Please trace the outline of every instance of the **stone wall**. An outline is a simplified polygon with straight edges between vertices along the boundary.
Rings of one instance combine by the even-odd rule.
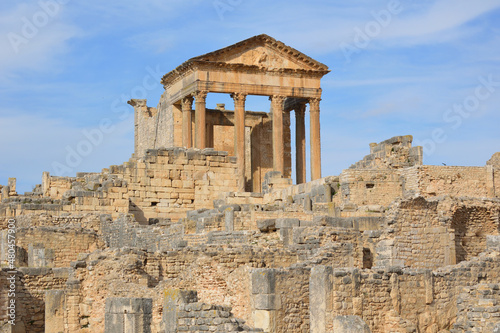
[[[40,227],[36,228],[18,228],[16,234],[16,246],[23,249],[27,256],[28,262],[24,262],[31,267],[69,267],[71,262],[77,260],[79,253],[89,253],[104,246],[103,242],[95,232],[86,229],[76,228],[68,228],[66,229],[54,227]]]
[[[373,332],[406,332],[410,331],[431,332],[452,328],[457,312],[457,301],[460,290],[456,287],[472,284],[477,284],[478,280],[484,283],[491,283],[499,279],[498,257],[490,255],[481,259],[477,258],[473,261],[440,269],[436,271],[393,268],[369,270],[345,269],[322,270],[316,270],[311,277],[315,290],[310,291],[317,301],[311,309],[314,318],[323,318],[324,326],[315,328],[315,332],[324,332],[332,330],[333,320],[337,316],[356,315],[361,317],[370,327]],[[332,307],[324,303],[331,299]],[[324,295],[320,300],[317,295]]]
[[[433,269],[471,259],[487,249],[486,242],[486,235],[498,235],[500,228],[499,214],[500,208],[500,202],[496,199],[485,200],[475,199],[461,199],[446,197],[426,199],[418,196],[418,198],[394,202],[387,215],[386,224],[392,228],[391,232],[394,236],[393,240],[384,241],[391,248],[393,259],[403,265],[416,268],[426,268]]]
[[[164,310],[162,323],[166,333],[174,333],[179,331],[186,332],[198,332],[202,331],[219,332],[263,332],[259,329],[253,329],[246,325],[244,320],[235,318],[231,312],[232,308],[228,306],[221,306],[208,304],[199,302],[196,291],[169,289],[165,291]]]
[[[71,271],[71,268],[18,268],[16,271],[16,290],[15,294],[16,308],[16,332],[24,332],[43,333],[45,324],[45,291],[52,289],[63,289]],[[0,329],[4,324],[6,329],[9,324],[5,324],[7,317],[7,308],[6,303],[9,299],[7,296],[7,277],[12,275],[6,269],[0,269],[0,300],[3,304],[0,307]]]
[[[366,156],[360,161],[357,162],[350,167],[352,169],[399,169],[418,165],[422,165],[423,159],[423,148],[420,146],[412,147],[413,136],[409,135],[404,136],[397,136],[381,142],[379,143],[370,143],[370,154]]]
[[[402,196],[402,185],[399,171],[387,169],[366,169],[348,169],[343,171],[340,177],[340,192],[337,199],[342,207],[351,206],[379,205],[387,206],[397,197]]]
[[[406,169],[403,174],[405,185],[405,195],[420,195],[425,197],[429,197],[443,195],[448,195],[460,197],[490,197],[488,190],[487,167],[438,166],[425,165]]]
[[[467,332],[491,332],[495,333],[500,331],[500,287],[498,283],[492,283],[490,284],[482,283],[472,286],[462,287],[461,292],[457,298],[457,321],[453,326],[452,333]]]
[[[52,215],[85,214],[98,212],[111,215],[115,218],[124,213],[133,213],[139,222],[146,223],[151,218],[170,218],[176,220],[184,216],[186,211],[199,208],[211,207],[221,192],[231,192],[237,189],[235,175],[236,165],[234,157],[229,157],[226,152],[218,152],[211,149],[200,150],[175,148],[175,149],[148,150],[144,159],[133,160],[120,166],[112,166],[99,174],[85,174],[80,177],[66,179],[71,188],[62,195],[62,199],[58,199],[60,187],[59,177],[56,177],[57,197],[14,197],[3,201],[0,207],[0,211],[7,217],[29,214],[35,211]],[[49,193],[51,193],[52,176],[46,181]]]

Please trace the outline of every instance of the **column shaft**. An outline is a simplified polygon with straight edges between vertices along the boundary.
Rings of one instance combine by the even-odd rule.
[[[311,163],[311,180],[315,180],[321,178],[321,152],[320,129],[320,110],[319,106],[320,98],[312,98],[309,100],[310,108],[310,127]]]
[[[280,171],[283,175],[284,171],[284,150],[283,127],[283,107],[284,101],[286,97],[282,96],[272,96],[271,99],[272,121],[273,139],[273,169],[276,171]]]
[[[194,93],[195,101],[195,147],[201,149],[206,148],[206,104],[205,106],[206,101],[207,91],[198,91]]]
[[[296,183],[299,184],[306,182],[306,156],[305,133],[305,104],[302,104],[295,109],[296,127]]]
[[[182,143],[183,147],[188,148],[192,148],[192,110],[193,96],[188,96],[183,98],[181,102],[182,106],[182,116],[183,114],[182,123]]]
[[[245,105],[246,95],[242,93],[235,93],[230,95],[234,101],[234,146],[235,156],[237,157],[238,177],[238,188],[240,192],[244,192],[246,183],[245,174],[246,167],[245,154],[246,149],[245,144]]]

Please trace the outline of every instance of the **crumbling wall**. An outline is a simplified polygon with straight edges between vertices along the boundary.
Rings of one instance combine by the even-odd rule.
[[[424,197],[430,197],[442,195],[448,195],[460,197],[491,197],[488,192],[487,171],[487,167],[440,166],[425,165],[406,169],[403,173],[405,181],[405,195],[420,195]]]
[[[472,286],[467,286],[461,287],[461,291],[458,297],[457,308],[458,310],[456,322],[451,330],[452,333],[456,333],[468,331],[477,332],[498,332],[500,329],[500,287],[498,283],[482,283]]]
[[[213,202],[221,192],[237,191],[235,173],[236,167],[235,158],[227,156],[227,152],[218,152],[211,149],[200,150],[192,149],[173,148],[171,149],[149,150],[144,159],[132,160],[120,166],[112,166],[99,174],[84,174],[74,179],[69,177],[67,184],[71,183],[71,189],[65,192],[60,200],[48,197],[16,197],[5,200],[0,205],[0,211],[7,217],[29,214],[35,211],[52,215],[84,214],[99,212],[103,214],[112,214],[113,218],[125,213],[133,213],[139,222],[146,223],[151,218],[170,218],[177,220],[184,216],[185,212],[192,209],[212,207]]]
[[[71,262],[77,260],[79,253],[88,253],[100,248],[104,247],[103,242],[95,232],[89,230],[78,228],[71,228],[65,229],[54,227],[39,227],[35,228],[18,228],[16,232],[16,245],[24,250],[28,255],[28,260],[27,264],[34,267],[69,267]]]
[[[442,216],[438,210],[439,201],[427,201],[423,198],[419,198],[403,201],[394,205],[388,216],[388,224],[393,226],[394,230],[394,244],[395,260],[399,260],[406,266],[417,268],[426,268],[433,269],[455,263],[453,247],[453,235],[446,224],[442,223],[443,221]]]
[[[369,205],[378,205],[387,206],[397,197],[402,196],[402,183],[400,177],[400,172],[396,170],[356,169],[348,169],[343,171],[340,177],[340,193],[338,194],[337,201],[341,206],[354,205],[358,206]]]
[[[456,257],[457,262],[468,260],[482,252],[486,249],[486,235],[498,235],[500,226],[499,221],[499,207],[493,208],[483,205],[478,206],[470,205],[465,205],[458,208],[453,212],[451,223],[451,227],[454,231],[454,237]]]
[[[134,153],[137,158],[144,156],[147,149],[153,149],[164,146],[172,146],[170,145],[166,145],[159,140],[170,137],[165,133],[173,132],[172,129],[168,131],[173,124],[173,114],[172,107],[167,109],[161,99],[157,108],[147,106],[147,99],[133,99],[127,102],[134,107],[134,121],[135,145]],[[157,135],[160,133],[164,135]]]
[[[361,160],[350,166],[350,169],[399,169],[409,167],[416,165],[422,165],[423,157],[423,148],[420,146],[412,147],[413,136],[409,135],[404,136],[396,136],[387,140],[378,143],[370,143],[370,154],[366,156]]]
[[[333,318],[340,315],[358,315],[369,325],[372,332],[405,331],[434,332],[452,328],[457,314],[457,301],[460,291],[459,286],[473,285],[480,281],[484,283],[495,283],[499,277],[498,258],[495,254],[485,257],[453,266],[446,267],[433,272],[428,270],[403,269],[394,267],[383,269],[366,270],[352,269],[337,269],[322,271],[316,269],[311,277],[315,291],[310,290],[311,295],[319,301],[313,304],[311,299],[312,313],[317,319],[319,309],[324,308],[324,331],[332,330]],[[486,323],[496,322],[497,318],[485,319]],[[328,305],[328,299],[332,300],[332,306]],[[317,295],[324,295],[323,299],[319,299]]]
[[[392,229],[393,237],[391,241],[393,259],[408,267],[436,269],[443,266],[457,263],[464,260],[469,260],[487,249],[486,240],[486,235],[498,235],[500,226],[499,217],[500,203],[497,199],[488,200],[445,197],[426,199],[422,197],[397,201],[391,206],[386,218],[386,222]]]
[[[43,333],[45,324],[45,290],[58,289],[64,288],[71,270],[70,268],[18,268],[15,274],[10,273],[7,269],[0,269],[0,300],[2,300],[2,306],[0,306],[0,327],[7,319],[7,306],[5,306],[10,299],[15,299],[15,303],[16,307],[15,312],[15,329],[21,332]],[[9,287],[7,278],[13,275],[15,275],[15,298],[8,298]]]

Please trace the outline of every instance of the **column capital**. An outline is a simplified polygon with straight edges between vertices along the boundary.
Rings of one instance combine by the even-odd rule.
[[[306,103],[301,103],[297,105],[294,110],[296,115],[300,116],[304,116],[306,108]]]
[[[235,93],[231,93],[230,96],[234,101],[235,106],[239,106],[244,107],[246,99],[247,94],[239,92]]]
[[[236,101],[245,101],[246,99],[247,94],[246,93],[236,92],[235,93],[231,93],[230,96],[232,98]]]
[[[283,104],[287,97],[288,96],[277,95],[273,95],[269,97],[269,100],[274,104],[279,104],[282,108],[283,106]]]
[[[310,112],[313,111],[319,112],[319,104],[321,100],[321,98],[309,98],[310,110]]]
[[[181,100],[182,110],[185,111],[191,111],[192,107],[193,100],[194,100],[193,96],[189,95],[184,97]]]
[[[200,90],[202,91],[195,91],[193,94],[193,95],[197,102],[200,102],[205,100],[208,94],[208,91],[204,90]]]

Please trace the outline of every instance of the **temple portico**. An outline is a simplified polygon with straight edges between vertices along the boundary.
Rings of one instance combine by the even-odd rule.
[[[291,177],[290,131],[289,126],[290,112],[295,111],[296,182],[301,183],[306,182],[306,145],[305,116],[309,110],[310,135],[311,181],[321,177],[320,106],[321,94],[320,79],[329,72],[327,66],[266,35],[259,35],[225,48],[190,59],[162,77],[162,82],[165,89],[157,109],[145,107],[145,103],[135,103],[136,112],[145,117],[136,116],[136,129],[139,133],[136,137],[136,155],[140,156],[145,149],[167,146],[226,149],[237,158],[238,174],[238,186],[240,191],[259,191],[265,172],[278,171],[285,177]],[[234,112],[223,110],[207,110],[206,99],[209,93],[229,94],[234,102]],[[247,112],[246,101],[248,95],[269,96],[271,113]],[[229,137],[232,137],[232,146],[228,150]]]

